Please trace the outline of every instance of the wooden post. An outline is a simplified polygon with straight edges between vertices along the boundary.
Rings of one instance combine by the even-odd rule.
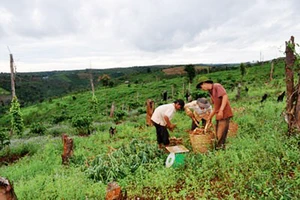
[[[12,99],[16,96],[15,89],[15,76],[14,63],[13,56],[14,55],[10,54],[10,61],[11,77],[11,87]]]

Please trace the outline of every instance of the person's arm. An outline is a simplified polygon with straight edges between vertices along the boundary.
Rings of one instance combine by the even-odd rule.
[[[210,123],[211,123],[212,119],[216,112],[215,111],[215,106],[209,116],[207,121]]]
[[[165,115],[164,114],[164,119],[167,124],[166,123],[166,127],[170,130],[173,131],[173,129],[174,129],[176,125],[171,123],[169,117]]]
[[[193,110],[191,109],[193,105],[192,103],[194,102],[190,102],[190,103],[185,104],[184,109],[186,114],[191,118],[193,118],[194,117]]]
[[[217,116],[218,119],[222,119],[223,117],[223,112],[228,101],[228,95],[226,94],[222,96],[222,102],[219,110]]]

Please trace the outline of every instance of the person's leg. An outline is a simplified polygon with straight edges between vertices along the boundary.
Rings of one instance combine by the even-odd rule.
[[[161,126],[162,141],[164,141],[162,143],[166,146],[168,146],[170,144],[169,137],[169,133],[166,127],[165,126]]]
[[[202,125],[204,128],[206,125],[206,120],[205,119],[201,119]]]
[[[197,128],[197,126],[195,122],[193,121],[195,120],[192,120],[191,131],[192,131]]]
[[[217,142],[216,149],[225,149],[225,144],[226,140],[229,127],[230,118],[222,120],[217,120],[216,128]]]
[[[162,126],[158,124],[154,123],[153,123],[156,129],[157,141],[159,148],[160,148],[164,147],[162,146],[163,142],[163,139]]]

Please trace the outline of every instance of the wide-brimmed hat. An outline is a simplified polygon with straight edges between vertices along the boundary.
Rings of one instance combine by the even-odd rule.
[[[197,101],[197,103],[199,107],[207,109],[208,108],[211,106],[209,101],[205,98],[198,98]]]
[[[213,84],[213,81],[209,79],[202,79],[204,80],[200,80],[200,81],[196,86],[196,88],[201,89],[202,84],[207,83]]]

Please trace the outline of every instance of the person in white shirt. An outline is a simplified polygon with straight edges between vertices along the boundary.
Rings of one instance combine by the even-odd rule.
[[[174,115],[176,111],[184,108],[184,102],[182,99],[178,99],[172,103],[159,106],[155,109],[151,119],[156,129],[157,137],[157,142],[159,146],[159,148],[163,148],[163,145],[168,146],[170,142],[169,139],[169,134],[168,130],[173,131],[176,126],[175,124],[172,124],[170,120],[171,120]]]
[[[205,98],[198,98],[198,99],[186,104],[185,103],[184,109],[186,113],[192,120],[191,130],[193,131],[196,128],[200,126],[198,125],[205,127],[207,119],[212,111],[212,107],[209,101]],[[200,122],[201,120],[201,124],[199,124]]]

